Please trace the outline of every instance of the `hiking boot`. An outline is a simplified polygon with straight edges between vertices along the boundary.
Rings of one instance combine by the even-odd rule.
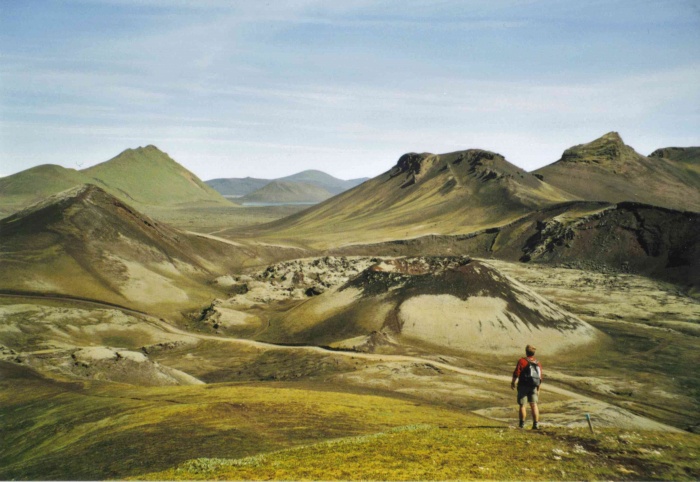
[[[524,428],[524,424],[525,424],[524,420],[520,420],[519,423],[519,427],[517,428],[522,429]]]
[[[539,422],[534,422],[532,428],[532,430],[540,430]]]

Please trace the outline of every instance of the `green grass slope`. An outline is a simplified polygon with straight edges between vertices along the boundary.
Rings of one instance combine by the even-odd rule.
[[[142,210],[167,209],[176,207],[201,208],[232,207],[236,206],[153,145],[134,149],[129,149],[110,160],[92,167],[79,171],[55,165],[41,165],[0,179],[0,218],[8,215],[61,192],[89,183],[96,184],[112,195]]]
[[[687,170],[700,176],[700,147],[668,147],[655,150],[648,156],[651,158],[662,158],[674,161],[683,169]]]
[[[617,132],[611,132],[589,143],[575,146],[565,151],[559,161],[535,171],[545,181],[585,200],[615,202],[633,201],[680,210],[700,211],[700,176],[696,166],[657,156],[647,157],[638,153],[631,147],[626,145]]]
[[[301,386],[280,384],[268,385],[219,384],[200,386],[157,388],[95,382],[69,382],[44,378],[27,367],[0,361],[0,417],[3,421],[3,435],[0,439],[0,477],[4,480],[19,479],[50,480],[119,479],[167,469],[195,458],[240,458],[339,438],[380,433],[408,425],[426,424],[453,428],[494,424],[478,416],[386,397],[305,389]]]
[[[1,442],[0,477],[6,480],[101,480],[105,479],[208,480],[435,480],[458,479],[530,480],[696,480],[700,474],[700,437],[694,434],[596,428],[595,434],[583,428],[546,428],[540,432],[514,430],[506,424],[456,410],[404,399],[350,392],[336,392],[298,383],[250,384],[231,383],[172,387],[139,387],[123,384],[45,378],[26,366],[0,361],[0,416],[4,422]]]
[[[541,207],[572,199],[571,195],[544,183],[534,176],[511,164],[498,154],[477,149],[438,155],[428,154],[407,154],[401,157],[395,167],[389,171],[304,212],[265,226],[251,234],[268,238],[307,240],[315,247],[327,247],[345,244],[408,238],[434,233],[445,234],[467,233],[511,221]]]
[[[230,205],[230,203],[217,192],[156,147],[150,146],[128,149],[112,159],[81,171],[86,175],[92,178],[106,190],[127,201],[139,205],[173,206],[198,204],[203,205]]]
[[[317,203],[333,197],[331,193],[325,189],[309,182],[273,181],[263,187],[237,200],[242,203]]]
[[[56,165],[47,164],[34,167],[29,169],[0,179],[0,219],[22,208],[40,201],[52,195],[89,182],[92,180],[82,172]]]
[[[240,459],[196,459],[169,470],[138,477],[147,480],[498,480],[695,480],[700,474],[700,463],[695,455],[700,445],[700,438],[692,435],[621,431],[608,429],[592,434],[586,429],[549,429],[543,432],[519,431],[493,426],[452,427],[420,425],[364,436],[341,439]]]

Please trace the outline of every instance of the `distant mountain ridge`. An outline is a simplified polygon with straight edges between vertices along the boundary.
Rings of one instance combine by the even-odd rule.
[[[273,181],[270,179],[266,179],[248,177],[244,178],[219,178],[206,181],[204,182],[225,197],[240,197],[258,190]]]
[[[151,206],[170,207],[181,205],[218,206],[231,206],[231,203],[189,171],[153,145],[124,151],[110,160],[79,171],[56,165],[44,165],[35,167],[0,179],[0,216],[9,214],[39,201],[47,197],[84,184],[96,184],[111,194],[140,208]]]
[[[281,204],[290,203],[309,203],[309,204],[321,202],[333,196],[329,191],[315,184],[308,182],[301,182],[276,180],[267,184],[261,188],[236,200],[246,205],[246,203],[277,203]]]
[[[241,197],[249,195],[273,182],[298,183],[315,186],[324,190],[333,195],[339,194],[360,184],[370,178],[362,178],[347,180],[339,179],[319,170],[307,170],[292,175],[274,179],[248,178],[219,178],[206,181],[204,182],[226,197]],[[286,202],[319,202],[319,192],[311,191],[306,195],[299,189],[299,195],[290,199]],[[263,191],[255,196],[256,202],[277,202],[269,198],[265,198],[266,192],[274,197],[273,190]]]

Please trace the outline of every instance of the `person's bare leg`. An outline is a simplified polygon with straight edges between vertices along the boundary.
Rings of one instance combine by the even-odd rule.
[[[531,409],[533,417],[534,422],[539,422],[539,411],[537,403],[532,403],[531,405]]]
[[[526,419],[526,404],[525,406],[524,404],[519,406],[519,418],[520,422],[524,422]]]

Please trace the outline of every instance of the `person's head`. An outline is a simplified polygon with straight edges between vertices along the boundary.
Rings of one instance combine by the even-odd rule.
[[[529,356],[534,356],[536,351],[536,347],[533,346],[528,344],[526,347],[526,355]]]

